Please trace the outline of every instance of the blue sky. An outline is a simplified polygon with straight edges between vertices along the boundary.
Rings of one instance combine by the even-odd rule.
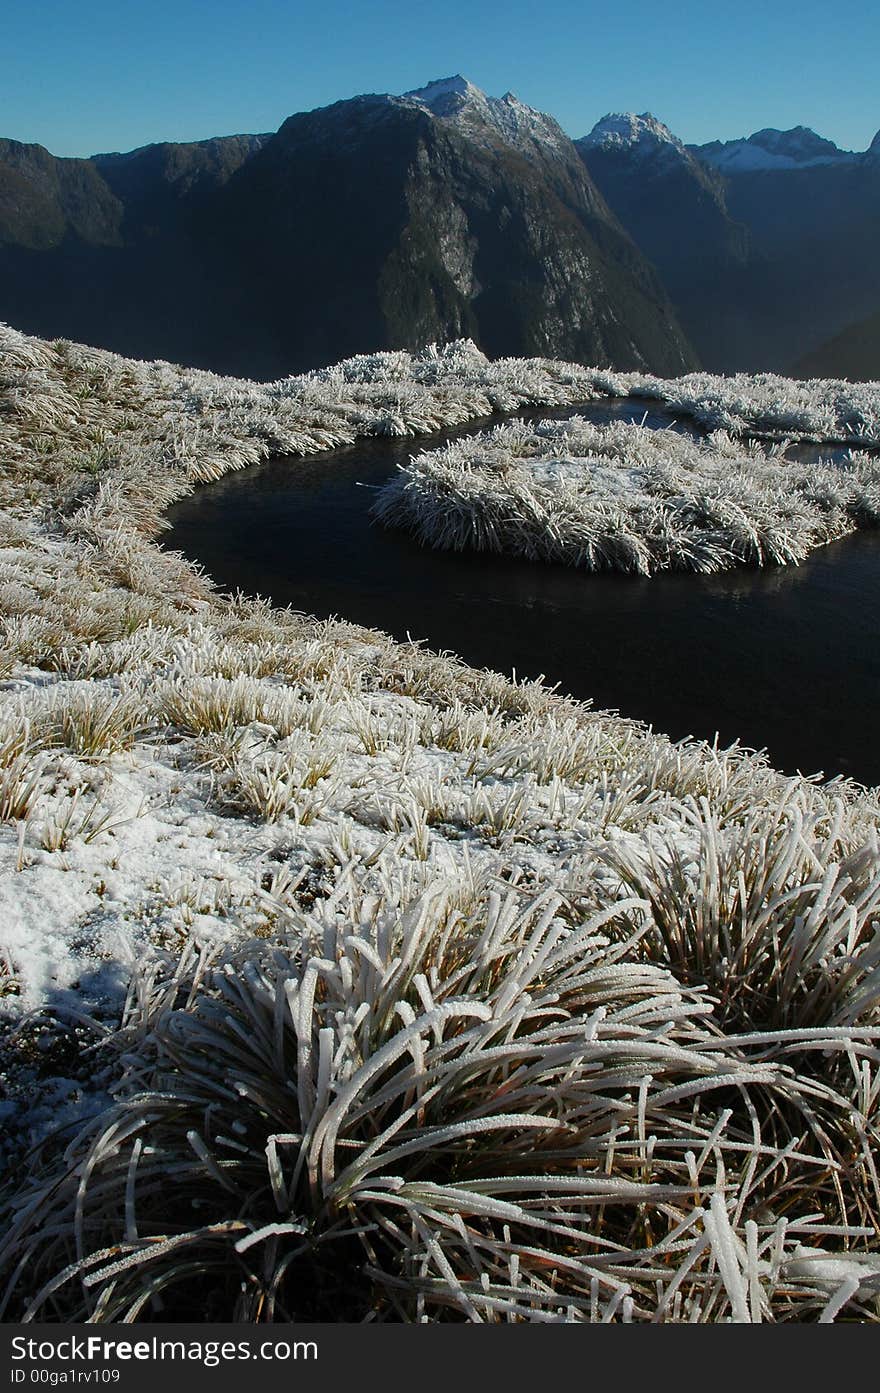
[[[539,21],[533,0],[312,0],[201,0],[42,0],[37,4],[5,0],[0,45],[0,136],[41,143],[57,154],[83,155],[164,140],[201,139],[211,135],[274,130],[287,115],[366,91],[401,91],[459,71],[495,96],[512,89],[521,99],[556,116],[572,136],[583,135],[607,110],[651,110],[687,141],[732,138],[765,126],[809,125],[846,148],[865,148],[880,126],[880,14],[875,0],[699,0],[630,0],[625,6],[582,0],[546,0]]]

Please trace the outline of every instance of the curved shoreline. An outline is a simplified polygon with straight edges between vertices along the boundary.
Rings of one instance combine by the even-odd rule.
[[[411,1154],[427,1154],[405,1195],[419,1205],[418,1179],[433,1183],[426,1223],[441,1201],[493,1245],[530,1197],[508,1192],[514,1155],[530,1168],[532,1194],[570,1230],[585,1194],[584,1157],[609,1238],[582,1224],[584,1252],[564,1273],[570,1311],[614,1315],[625,1296],[629,1319],[677,1318],[674,1280],[712,1320],[742,1317],[741,1279],[778,1318],[818,1319],[831,1298],[797,1267],[803,1245],[833,1244],[851,1282],[843,1307],[864,1318],[857,1272],[871,1270],[873,1233],[836,1206],[837,1153],[861,1136],[846,1173],[865,1214],[875,1202],[867,1162],[877,1120],[845,1061],[873,1060],[880,1027],[871,956],[880,899],[876,795],[848,783],[786,779],[752,753],[664,739],[643,726],[342,622],[321,623],[246,597],[220,597],[196,567],[154,545],[165,506],[197,485],[279,449],[322,448],[365,427],[407,430],[523,388],[530,365],[490,365],[477,354],[419,360],[434,383],[399,386],[409,355],[386,355],[378,388],[364,362],[264,390],[67,345],[49,346],[4,329],[0,581],[4,641],[0,725],[0,899],[6,1112],[39,1159],[4,1195],[14,1219],[0,1256],[18,1312],[49,1282],[50,1313],[100,1318],[117,1300],[98,1267],[106,1247],[122,1243],[137,1310],[168,1212],[158,1153],[210,1207],[224,1203],[211,1131],[192,1147],[193,1119],[174,1138],[174,1089],[189,1090],[207,1057],[228,1093],[227,1050],[263,1040],[265,1002],[299,1070],[299,1092],[258,1053],[251,1066],[283,1099],[275,1131],[316,1130],[311,1173],[337,1204],[335,1135],[369,1159],[376,1137],[347,1131],[346,1101],[394,1061],[403,1061],[385,1176],[370,1173],[375,1205]],[[429,1169],[439,1128],[470,1139],[436,1165],[483,1153],[487,1116],[510,1147],[506,1169],[470,1202]],[[442,1071],[453,1055],[456,1012],[477,1021],[448,1110],[424,1125],[411,1098],[421,1058]],[[259,1284],[259,1260],[272,1215],[188,1238]],[[533,1220],[515,1247],[523,1279],[494,1274],[523,1320],[558,1308],[533,1262]],[[497,1299],[467,1277],[467,1247],[439,1272],[429,1299],[467,1319]],[[716,1261],[731,1233],[754,1262],[719,1287]],[[765,1114],[766,1138],[718,1101],[731,1091]],[[584,390],[577,369],[544,367],[545,392]],[[799,1119],[818,1087],[830,1150]],[[171,1097],[170,1131],[139,1167],[143,1138],[162,1116]],[[119,1177],[139,1195],[135,1237],[114,1188]],[[239,1102],[265,1154],[266,1107]],[[472,1051],[487,1049],[488,1071],[470,1107]],[[552,1185],[538,1136],[550,1130],[559,1153]],[[241,1180],[248,1193],[280,1193],[264,1171]],[[599,1122],[588,1104],[598,1076],[611,1102]],[[65,1161],[50,1129],[78,1128]],[[522,1052],[537,1061],[534,1087],[522,1093]],[[93,1030],[98,1052],[78,1058],[72,1040]],[[753,1195],[752,1180],[767,1169],[786,1178]],[[540,1243],[557,1245],[556,1226],[537,1221]],[[458,948],[474,954],[473,978],[463,977]],[[821,1200],[828,1220],[799,1229]],[[301,1003],[288,1019],[280,983]],[[544,1057],[563,1060],[558,1080],[545,1073]],[[652,1242],[632,1236],[649,1212]],[[572,1120],[547,1115],[561,1096]],[[92,1285],[62,1281],[69,1264]],[[73,1211],[87,1250],[77,1259]],[[496,1047],[511,1057],[502,1085]],[[365,1188],[347,1169],[348,1197]]]

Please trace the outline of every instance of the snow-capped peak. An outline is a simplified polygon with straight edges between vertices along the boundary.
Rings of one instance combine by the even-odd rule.
[[[835,159],[844,153],[831,141],[818,135],[810,127],[798,126],[784,131],[772,128],[762,129],[749,137],[749,143],[756,145],[769,152],[789,158],[798,163],[813,162],[817,160]]]
[[[455,105],[469,100],[481,102],[486,100],[485,94],[467,79],[458,74],[450,77],[434,80],[424,87],[407,92],[405,96],[413,99],[428,107]]]
[[[683,152],[684,148],[681,141],[661,122],[648,112],[638,115],[631,112],[608,114],[598,121],[588,136],[584,137],[579,144],[591,148],[631,150],[636,147],[653,153],[661,146],[668,146]]]
[[[510,91],[500,98],[491,97],[461,75],[431,81],[424,87],[406,92],[401,100],[417,102],[436,117],[451,122],[473,139],[485,138],[487,129],[515,148],[526,150],[535,143],[558,152],[570,149],[570,142],[554,118],[524,104]]]
[[[849,162],[856,158],[851,152],[841,150],[833,142],[818,135],[810,128],[799,126],[785,131],[767,127],[744,139],[713,143],[696,149],[700,157],[724,172],[793,169]]]

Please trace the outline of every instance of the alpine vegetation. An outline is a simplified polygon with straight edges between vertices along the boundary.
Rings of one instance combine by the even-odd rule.
[[[0,421],[0,1065],[4,1086],[0,1317],[29,1320],[717,1321],[880,1321],[880,848],[877,794],[849,782],[785,778],[752,751],[668,740],[639,724],[341,621],[323,622],[240,595],[220,596],[194,565],[154,544],[168,500],[271,449],[316,451],[361,430],[429,430],[495,396],[506,405],[588,389],[564,364],[491,364],[468,348],[366,359],[266,388],[5,333]],[[780,456],[716,442],[686,459],[737,460],[754,473],[792,468]]]
[[[871,1234],[876,1203],[865,1120],[848,1097],[810,1074],[813,1059],[842,1056],[860,1079],[873,1057],[865,1030],[721,1033],[704,992],[682,988],[668,969],[641,960],[638,932],[619,931],[627,916],[645,914],[644,901],[622,898],[573,922],[555,893],[525,897],[509,887],[480,897],[467,916],[454,908],[447,888],[438,883],[407,904],[357,895],[316,915],[294,915],[272,944],[255,943],[210,964],[190,946],[172,983],[149,981],[123,1029],[139,1039],[135,1058],[123,1062],[114,1103],[74,1139],[60,1165],[28,1188],[0,1251],[0,1260],[30,1287],[24,1318],[132,1321],[152,1310],[197,1318],[220,1311],[238,1320],[376,1319],[748,1321],[875,1316],[880,1255],[827,1252],[820,1240],[857,1242]],[[801,1074],[786,1062],[798,1050]]]
[[[880,443],[880,385],[876,382],[858,383],[829,379],[795,380],[768,373],[722,376],[698,372],[670,380],[633,373],[592,373],[594,389],[612,396],[642,398],[662,403],[674,415],[692,419],[706,431],[724,430],[734,435],[875,447]]]
[[[385,525],[406,527],[423,543],[440,548],[485,550],[568,564],[590,571],[619,570],[648,575],[669,569],[711,573],[740,565],[795,564],[816,547],[861,527],[876,527],[880,518],[880,457],[851,452],[841,464],[803,465],[786,459],[783,448],[741,444],[722,431],[697,442],[674,430],[657,431],[619,422],[605,426],[574,418],[529,425],[514,421],[412,458],[382,490],[372,512]]]

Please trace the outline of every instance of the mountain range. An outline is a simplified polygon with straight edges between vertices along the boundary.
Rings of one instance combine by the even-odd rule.
[[[27,331],[80,338],[130,354],[180,359],[225,371],[268,376],[315,367],[354,353],[471,336],[491,355],[543,355],[666,372],[681,372],[697,362],[657,275],[600,195],[575,147],[552,118],[531,110],[512,96],[490,99],[463,79],[454,78],[399,96],[362,96],[290,118],[271,136],[239,136],[188,145],[163,145],[85,160],[55,159],[40,147],[0,144],[0,315]]]
[[[651,115],[608,115],[585,138],[572,142],[555,120],[508,95],[494,99],[457,75],[401,95],[365,95],[290,117],[275,134],[240,135],[74,159],[57,158],[41,147],[0,139],[0,318],[41,336],[77,338],[135,356],[171,358],[248,376],[274,376],[319,366],[356,353],[470,336],[490,355],[543,355],[672,375],[694,367],[789,370],[822,350],[833,367],[839,335],[880,308],[880,267],[873,253],[880,214],[880,136],[865,154],[841,151],[809,130],[761,131],[745,140],[688,147]],[[871,369],[874,338],[870,318],[854,358]]]
[[[880,311],[880,259],[876,254],[880,220],[880,133],[865,152],[844,151],[803,126],[787,131],[764,129],[742,140],[687,146],[650,114],[607,116],[576,144],[593,178],[615,212],[660,273],[684,327],[704,365],[716,371],[800,371],[802,363],[821,350],[828,371],[880,378],[880,337],[862,336],[860,355],[835,358],[836,338],[871,311]]]

